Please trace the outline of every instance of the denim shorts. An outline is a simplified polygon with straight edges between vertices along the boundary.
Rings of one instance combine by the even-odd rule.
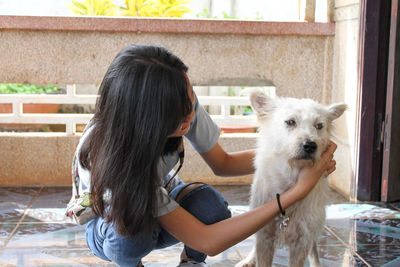
[[[97,218],[90,221],[86,227],[86,241],[89,248],[96,256],[104,260],[111,261],[121,266],[137,266],[141,259],[155,249],[161,249],[178,243],[179,241],[171,235],[156,222],[152,233],[147,234],[143,232],[136,234],[131,237],[124,237],[119,235],[113,225],[105,222],[103,218]],[[231,213],[228,208],[228,204],[222,194],[209,185],[203,184],[183,196],[179,201],[179,205],[205,224],[212,224],[231,217]],[[185,245],[184,248],[188,257],[198,262],[204,261],[207,256],[203,253],[192,249]],[[180,181],[178,185],[172,189],[169,194],[171,198],[175,199],[179,192],[189,185]]]

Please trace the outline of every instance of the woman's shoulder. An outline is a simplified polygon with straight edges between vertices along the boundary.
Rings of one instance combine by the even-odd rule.
[[[82,145],[86,140],[95,127],[94,124],[91,124],[89,122],[82,133],[82,136],[81,136],[76,150],[79,151]]]

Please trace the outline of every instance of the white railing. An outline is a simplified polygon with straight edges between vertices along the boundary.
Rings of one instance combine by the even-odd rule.
[[[38,95],[30,94],[4,94],[0,95],[0,103],[12,103],[12,113],[4,113],[0,114],[0,124],[66,124],[66,134],[72,135],[76,133],[76,124],[87,124],[94,114],[67,114],[59,113],[49,114],[27,113],[23,113],[23,104],[95,104],[98,95],[88,95],[76,94],[76,89],[75,85],[66,85],[66,94],[55,95],[53,94],[42,94]],[[230,115],[230,106],[245,106],[249,105],[248,97],[232,96],[198,96],[199,101],[203,105],[221,106],[221,115],[210,115],[218,124],[226,124],[255,125],[255,115],[250,115],[245,116],[239,115]]]

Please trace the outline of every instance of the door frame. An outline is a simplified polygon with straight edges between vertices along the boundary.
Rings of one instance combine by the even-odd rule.
[[[388,63],[388,72],[386,96],[385,126],[383,148],[382,173],[381,200],[385,202],[391,201],[400,200],[400,185],[398,181],[400,177],[400,168],[399,164],[400,154],[399,141],[394,141],[400,138],[400,126],[398,125],[400,121],[400,108],[398,104],[394,106],[394,103],[399,103],[400,97],[400,29],[400,15],[399,0],[392,0],[391,17],[390,33]]]
[[[358,103],[358,143],[356,176],[357,186],[357,199],[365,201],[381,201],[381,185],[383,149],[383,137],[385,110],[387,79],[388,59],[390,28],[390,20],[391,0],[385,0],[377,1],[375,0],[360,1],[360,23],[359,46],[359,64],[358,94],[359,98]]]

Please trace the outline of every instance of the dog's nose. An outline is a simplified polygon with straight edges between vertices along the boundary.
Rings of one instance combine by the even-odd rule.
[[[310,154],[314,153],[317,149],[317,144],[315,142],[309,141],[304,141],[302,144],[302,148],[306,153]]]

